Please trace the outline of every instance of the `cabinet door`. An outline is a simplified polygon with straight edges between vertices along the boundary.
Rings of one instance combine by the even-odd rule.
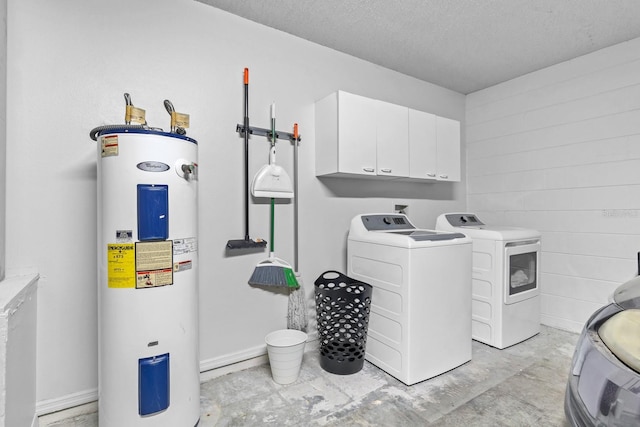
[[[436,116],[425,112],[409,109],[409,177],[421,179],[436,179],[437,165],[437,148],[436,125]]]
[[[376,124],[377,122],[377,174],[381,176],[405,177],[409,176],[408,116],[408,108],[398,105],[381,101],[376,101],[377,107]]]
[[[441,181],[460,181],[460,122],[456,120],[440,117],[436,117],[437,147],[437,179]]]
[[[376,105],[374,100],[345,92],[338,91],[338,166],[339,172],[353,174],[376,175]]]

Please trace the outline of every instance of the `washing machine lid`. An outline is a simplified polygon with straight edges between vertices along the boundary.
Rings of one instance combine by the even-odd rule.
[[[401,231],[390,231],[386,233],[392,234],[396,234],[406,236],[416,241],[437,241],[450,240],[467,237],[461,233],[443,233],[432,230],[418,229],[413,230]]]
[[[542,236],[539,231],[530,229],[516,227],[502,226],[489,226],[483,223],[475,214],[469,213],[451,213],[441,215],[438,219],[436,228],[438,229],[461,232],[473,239],[486,239],[506,241],[538,239]]]
[[[349,239],[366,242],[377,243],[390,246],[413,248],[438,245],[470,243],[470,239],[461,232],[457,232],[420,229],[416,228],[404,214],[362,214],[353,218],[349,232]]]

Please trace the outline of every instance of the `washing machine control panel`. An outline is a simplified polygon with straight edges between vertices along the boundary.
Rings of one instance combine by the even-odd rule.
[[[444,216],[451,225],[456,227],[473,226],[480,226],[485,224],[479,220],[475,215],[471,214],[448,214]]]
[[[377,214],[373,215],[365,215],[361,216],[364,227],[369,231],[392,230],[400,230],[415,229],[406,216],[401,214]]]
[[[403,239],[409,238],[414,241],[437,241],[450,240],[467,237],[464,234],[431,230],[417,229],[404,214],[367,214],[359,216],[362,224],[365,230],[365,234],[372,232],[382,233],[388,236],[396,236]],[[356,233],[364,231],[357,222],[352,222],[352,230],[355,224]]]

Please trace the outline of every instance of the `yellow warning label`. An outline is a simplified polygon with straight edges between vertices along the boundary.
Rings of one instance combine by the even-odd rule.
[[[101,149],[102,147],[101,157],[118,156],[118,135],[109,135],[102,137],[101,142]]]
[[[134,244],[107,244],[107,262],[108,284],[108,288],[135,288],[136,284],[135,265],[135,252]]]

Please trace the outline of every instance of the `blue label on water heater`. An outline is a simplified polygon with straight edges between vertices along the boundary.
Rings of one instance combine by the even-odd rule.
[[[163,240],[167,240],[169,236],[169,230],[168,185],[159,185],[137,184],[137,195],[138,241]]]

